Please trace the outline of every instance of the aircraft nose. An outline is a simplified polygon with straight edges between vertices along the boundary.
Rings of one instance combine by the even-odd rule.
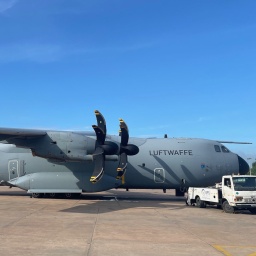
[[[238,156],[239,168],[239,173],[240,175],[244,175],[248,173],[249,171],[249,166],[247,162],[242,158],[238,155],[236,156]]]

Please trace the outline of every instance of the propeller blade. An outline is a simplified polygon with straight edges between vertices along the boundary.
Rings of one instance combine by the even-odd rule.
[[[97,147],[93,155],[93,159],[95,163],[94,168],[94,170],[90,179],[91,182],[94,183],[98,182],[102,177],[104,172],[104,164],[105,160],[104,151],[102,148],[98,147]]]
[[[106,141],[106,123],[104,118],[102,114],[97,110],[95,110],[95,113],[97,121],[97,125],[92,125],[95,132],[96,136],[95,150],[93,154],[94,168],[90,181],[94,183],[98,182],[102,177],[104,173],[105,161],[105,155],[110,155],[119,154],[119,163],[117,169],[117,179],[121,179],[123,176],[125,174],[128,162],[128,155],[135,155],[139,152],[139,148],[135,145],[131,144],[128,144],[129,138],[129,134],[128,127],[122,118],[120,121],[120,134],[121,138],[120,149],[116,143],[112,141]]]
[[[104,173],[105,161],[105,155],[113,155],[117,153],[119,148],[117,144],[111,141],[105,141],[106,137],[106,123],[104,118],[102,114],[97,110],[95,110],[95,113],[97,121],[97,125],[92,125],[93,128],[95,132],[96,136],[95,150],[93,154],[94,168],[93,174],[92,175],[90,179],[91,182],[94,183],[98,182],[102,177]]]
[[[124,174],[125,174],[127,165],[127,155],[124,151],[123,153],[121,153],[118,167],[117,168],[117,173],[118,171],[116,179],[121,179]]]
[[[105,119],[101,113],[97,110],[95,110],[95,113],[97,121],[97,126],[102,130],[105,135],[106,135],[106,123]]]
[[[97,110],[95,110],[95,113],[97,121],[97,125],[92,125],[93,128],[96,134],[97,139],[96,142],[96,147],[95,151],[93,155],[94,166],[94,170],[90,179],[91,182],[94,183],[98,182],[102,177],[104,172],[105,159],[104,150],[101,146],[104,145],[105,140],[106,136],[106,123],[104,118],[102,114]]]
[[[129,138],[129,133],[128,128],[126,124],[123,119],[118,120],[120,121],[120,133],[119,133],[121,137],[121,144],[122,146],[126,146],[128,142]]]
[[[134,155],[138,153],[139,152],[139,148],[135,145],[131,144],[128,144],[129,136],[128,126],[126,124],[123,119],[120,119],[120,130],[119,135],[121,136],[120,153],[120,157],[119,164],[117,168],[117,174],[116,179],[121,179],[124,174],[125,174],[128,162],[128,155]]]
[[[99,145],[103,145],[105,140],[105,136],[106,136],[103,131],[100,127],[96,125],[92,125],[93,128],[96,134],[97,138],[97,142]]]

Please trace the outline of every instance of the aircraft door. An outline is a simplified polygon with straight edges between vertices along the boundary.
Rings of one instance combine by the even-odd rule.
[[[223,198],[225,198],[229,200],[231,199],[232,201],[232,184],[230,178],[224,178],[223,191],[222,189]]]
[[[10,180],[18,177],[19,176],[18,169],[19,165],[18,167],[18,160],[9,160],[8,165],[9,178]]]
[[[154,169],[154,179],[155,183],[164,183],[165,179],[165,173],[163,168],[158,168]]]

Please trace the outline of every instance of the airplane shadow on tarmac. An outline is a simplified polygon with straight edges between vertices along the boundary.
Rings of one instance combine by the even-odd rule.
[[[111,201],[107,202],[98,201],[91,204],[87,204],[75,206],[61,211],[62,212],[76,213],[97,214],[119,211],[134,208],[152,209],[153,208],[167,208],[167,206],[162,204],[161,202],[147,203],[146,205],[139,202],[135,203],[131,202],[132,203],[126,202],[124,203],[121,201],[117,203],[113,204]],[[186,205],[182,206],[179,204],[173,204],[168,206],[168,210],[173,210],[182,209],[186,207]]]
[[[125,195],[116,195],[114,192],[113,195],[93,195],[83,194],[80,199],[80,205],[75,206],[67,209],[61,210],[62,212],[94,214],[98,213],[98,214],[111,212],[134,208],[141,208],[145,210],[147,209],[158,208],[172,210],[182,209],[187,207],[185,203],[184,197],[177,197],[173,196],[162,198],[164,197],[159,197],[154,195],[150,198],[150,194],[146,196],[137,194]],[[88,201],[88,203],[85,202]]]

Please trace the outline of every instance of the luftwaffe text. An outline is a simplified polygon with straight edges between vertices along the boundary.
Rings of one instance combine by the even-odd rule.
[[[193,155],[193,154],[192,150],[153,150],[151,151],[150,149],[149,154],[152,155],[157,156],[157,155],[161,156],[159,155]]]

